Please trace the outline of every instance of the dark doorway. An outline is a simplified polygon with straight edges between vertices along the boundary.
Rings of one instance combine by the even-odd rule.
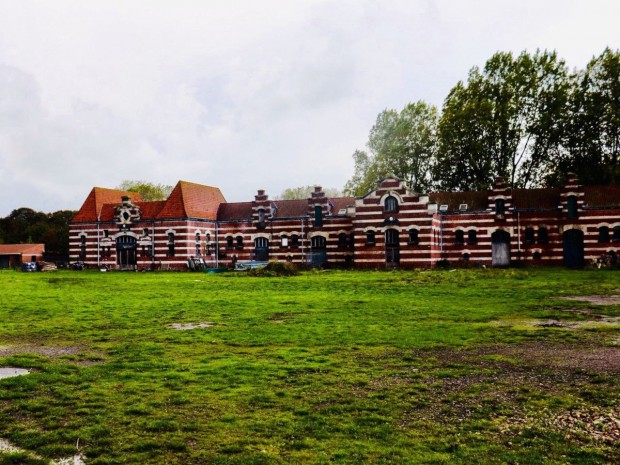
[[[269,257],[269,246],[268,239],[263,237],[259,237],[255,239],[254,244],[255,246],[254,251],[255,261],[268,261]]]
[[[326,239],[321,236],[314,236],[311,240],[311,265],[317,267],[323,267],[327,261]]]
[[[584,264],[584,235],[582,231],[578,229],[569,229],[563,233],[564,255],[564,265],[568,267],[582,267]]]
[[[506,267],[510,265],[510,234],[507,232],[502,230],[498,230],[492,234],[492,266],[497,267]]]
[[[398,266],[400,259],[399,231],[394,229],[388,229],[385,233],[386,260],[386,266],[390,267],[394,267]]]
[[[136,256],[137,246],[137,239],[131,236],[122,236],[117,238],[116,244],[117,256],[117,263],[121,269],[135,269],[137,262]]]

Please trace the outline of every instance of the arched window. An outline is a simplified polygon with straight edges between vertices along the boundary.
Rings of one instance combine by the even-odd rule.
[[[349,235],[349,242],[348,244],[349,248],[353,249],[355,244],[355,235],[352,231]]]
[[[419,245],[419,231],[416,229],[411,229],[410,231],[409,229],[409,234],[408,241],[409,245],[413,245],[415,246]]]
[[[387,231],[386,229],[385,237],[386,245],[389,246],[395,247],[399,246],[399,231],[394,229],[388,229]]]
[[[195,237],[195,255],[197,256],[201,256],[201,248],[200,233],[198,232],[196,232]]]
[[[366,245],[369,246],[373,246],[376,244],[375,235],[375,231],[370,230],[366,232]]]
[[[313,236],[311,240],[311,245],[312,249],[325,249],[326,247],[326,239],[322,236]]]
[[[533,253],[533,259],[536,260],[540,260],[541,258],[541,253],[537,251]]]
[[[399,206],[396,197],[389,195],[389,196],[385,198],[384,204],[384,208],[385,212],[397,212]]]
[[[281,235],[281,248],[287,248],[289,244],[289,240],[287,235]]]
[[[346,233],[340,233],[338,236],[338,247],[341,248],[346,248],[347,246],[347,237]]]
[[[254,242],[255,248],[254,250],[255,260],[260,261],[267,261],[269,258],[269,243],[267,238],[261,237],[257,237]]]
[[[613,242],[620,242],[620,226],[615,226],[613,230]]]
[[[266,227],[265,214],[265,209],[263,208],[259,208],[258,211],[258,223],[257,227],[260,229],[264,229]]]
[[[535,241],[535,232],[533,228],[529,227],[524,230],[524,243],[527,244],[533,244]]]
[[[601,226],[603,227],[599,227],[598,232],[599,236],[598,237],[598,242],[601,243],[605,243],[610,241],[610,237],[609,228],[608,226]]]
[[[240,235],[236,237],[236,249],[242,249],[243,247],[243,236]]]
[[[466,252],[464,252],[462,257],[463,261],[469,261],[470,257],[470,254]]]
[[[541,244],[547,244],[549,240],[548,237],[548,229],[544,227],[540,227],[538,230],[538,243]]]
[[[499,198],[495,200],[495,212],[498,217],[503,217],[505,214],[505,201],[503,198]]]
[[[463,245],[464,243],[464,234],[463,230],[456,230],[455,233],[455,244],[458,245]]]
[[[233,249],[234,244],[233,243],[233,237],[231,236],[227,236],[226,239],[226,248],[229,249]]]
[[[477,244],[477,232],[475,229],[471,229],[469,230],[468,231],[468,244],[472,245]]]
[[[293,248],[298,248],[299,246],[299,236],[295,234],[292,234],[290,240],[290,247]]]

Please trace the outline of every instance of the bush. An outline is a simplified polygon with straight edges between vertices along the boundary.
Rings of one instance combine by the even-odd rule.
[[[291,276],[295,276],[299,274],[297,267],[293,263],[277,261],[270,261],[264,268],[249,270],[247,274],[251,276],[268,277]]]

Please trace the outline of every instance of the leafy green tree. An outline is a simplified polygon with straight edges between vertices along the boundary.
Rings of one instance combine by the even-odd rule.
[[[41,212],[37,212],[29,208],[19,208],[11,212],[11,214],[4,218],[0,218],[0,243],[44,243],[46,246],[46,252],[68,255],[69,249],[69,223],[76,212],[67,210],[58,211],[49,214]]]
[[[156,184],[140,180],[123,180],[117,187],[117,189],[139,193],[144,201],[149,201],[164,200],[168,198],[173,189],[173,186],[161,184]]]
[[[305,199],[310,198],[311,194],[314,190],[314,186],[310,185],[305,186],[301,186],[292,188],[288,188],[284,190],[280,195],[275,196],[275,200],[282,200]],[[327,197],[339,197],[343,195],[338,189],[334,188],[323,188],[323,191]]]
[[[400,112],[392,109],[386,109],[378,115],[376,122],[370,132],[367,144],[369,152],[358,150],[353,154],[355,168],[353,177],[346,183],[344,190],[347,194],[361,196],[372,190],[376,182],[389,175],[395,175],[416,191],[422,192],[428,190],[431,184],[431,169],[437,150],[437,141],[436,132],[438,113],[435,107],[422,101],[407,104]]]
[[[584,70],[577,72],[574,76],[574,83],[570,97],[570,119],[566,133],[566,142],[567,151],[558,164],[559,169],[554,178],[555,181],[564,173],[575,172],[584,184],[620,184],[620,51],[607,48],[601,55],[592,59]]]
[[[471,69],[466,83],[460,82],[451,90],[444,103],[443,112],[439,124],[439,152],[437,162],[434,167],[434,177],[439,188],[450,190],[473,190],[488,189],[496,176],[503,176],[514,187],[530,187],[543,184],[550,172],[554,170],[562,150],[562,141],[570,83],[565,63],[554,52],[538,51],[534,55],[524,52],[515,58],[510,52],[498,52],[489,59],[481,71],[477,66]]]

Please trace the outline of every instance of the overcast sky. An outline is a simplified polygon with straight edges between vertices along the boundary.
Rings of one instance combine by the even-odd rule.
[[[233,1],[81,0],[0,0],[0,217],[22,206],[44,211],[79,208],[92,186],[114,187],[127,178],[169,184],[182,180],[218,186],[229,201],[251,200],[259,187],[274,197],[288,187],[310,184],[341,188],[353,172],[352,153],[363,148],[378,113],[386,108],[400,109],[410,101],[424,100],[440,107],[449,89],[475,65],[482,65],[496,51],[555,49],[571,68],[581,68],[607,46],[620,49],[620,1],[520,0],[516,1],[330,0]]]

